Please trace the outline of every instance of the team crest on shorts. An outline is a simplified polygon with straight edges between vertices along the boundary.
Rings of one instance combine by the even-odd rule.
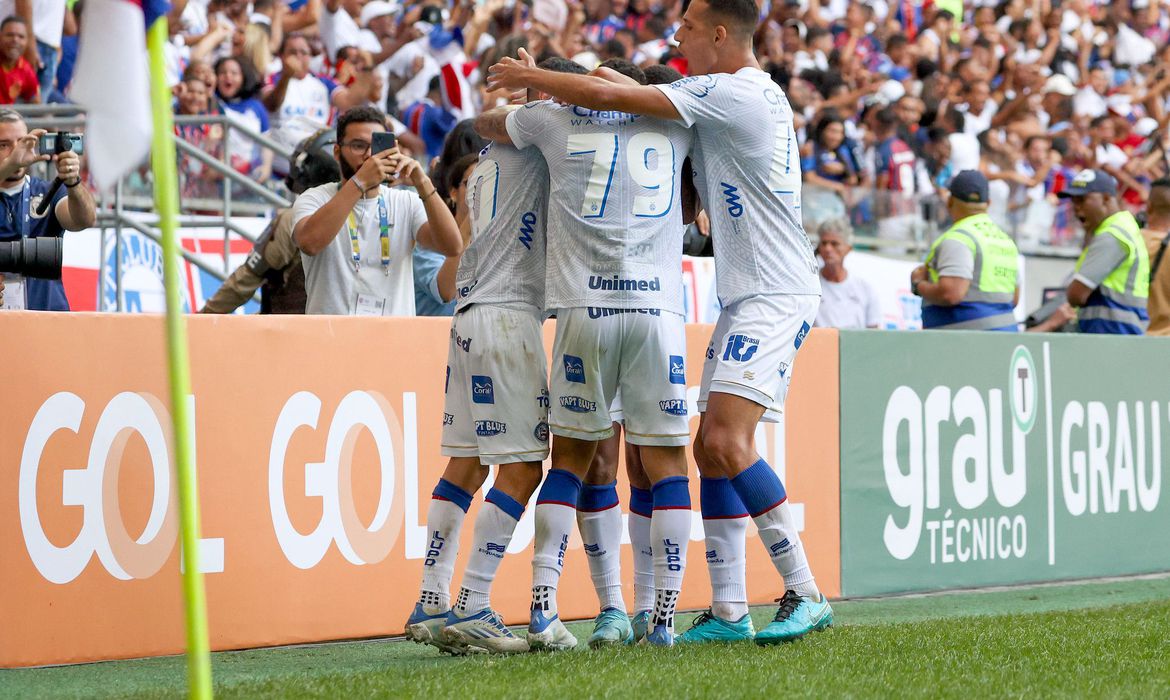
[[[547,442],[549,438],[549,426],[545,421],[540,421],[535,428],[533,434],[536,439],[541,442]]]

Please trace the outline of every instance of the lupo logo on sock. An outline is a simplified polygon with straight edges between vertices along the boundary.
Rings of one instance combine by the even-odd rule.
[[[667,565],[668,570],[674,572],[678,572],[682,570],[682,560],[680,555],[681,549],[679,545],[670,539],[664,539],[663,542],[665,549]]]

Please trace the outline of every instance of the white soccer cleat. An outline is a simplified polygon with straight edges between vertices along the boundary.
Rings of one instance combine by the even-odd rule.
[[[416,603],[411,615],[406,624],[404,634],[407,638],[417,643],[427,644],[433,646],[446,653],[457,655],[466,653],[467,649],[444,642],[441,638],[441,629],[445,627],[448,611],[432,614],[425,612],[421,605]]]
[[[568,631],[557,615],[548,618],[544,616],[542,611],[532,609],[527,638],[528,647],[533,651],[558,651],[574,649],[578,642],[574,635]]]
[[[452,611],[447,618],[446,624],[441,633],[442,640],[450,645],[472,651],[485,651],[490,653],[507,654],[527,652],[529,648],[528,642],[512,633],[496,612],[489,608],[462,618]]]

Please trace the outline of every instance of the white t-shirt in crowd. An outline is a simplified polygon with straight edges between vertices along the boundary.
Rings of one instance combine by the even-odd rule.
[[[332,80],[321,78],[311,74],[301,79],[293,78],[289,81],[283,102],[272,116],[272,128],[285,131],[294,144],[313,133],[312,124],[329,124],[332,110],[332,94],[338,87]],[[297,126],[302,121],[310,126]],[[274,76],[274,82],[279,82],[279,76]]]
[[[424,204],[415,192],[381,186],[379,196],[387,202],[389,230],[389,266],[382,264],[378,198],[361,198],[354,209],[359,246],[360,263],[355,271],[349,227],[343,226],[331,242],[315,256],[302,253],[306,282],[306,314],[409,316],[415,315],[415,292],[412,262],[412,255],[418,231],[427,221]],[[294,226],[317,211],[338,192],[339,183],[330,183],[310,189],[299,195],[293,205]]]
[[[1094,90],[1091,86],[1084,86],[1074,97],[1074,113],[1077,115],[1083,115],[1095,118],[1106,113],[1108,106],[1105,98]]]
[[[32,0],[33,24],[32,30],[37,40],[56,48],[60,47],[63,30],[64,14],[66,4],[64,0]],[[15,15],[16,0],[0,0],[0,19]]]
[[[362,31],[355,20],[344,9],[339,7],[336,11],[330,12],[326,9],[321,14],[319,24],[319,33],[330,61],[335,61],[339,49],[348,46],[354,46],[368,50],[367,41],[363,40]]]
[[[822,298],[814,326],[843,329],[860,329],[880,326],[882,318],[880,304],[876,292],[867,281],[855,275],[851,275],[841,282],[832,282],[821,277]]]

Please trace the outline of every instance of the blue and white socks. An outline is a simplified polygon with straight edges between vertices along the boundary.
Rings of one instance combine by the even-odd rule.
[[[539,492],[535,514],[535,548],[533,562],[533,598],[532,609],[543,611],[546,617],[551,617],[557,613],[556,590],[563,568],[565,554],[576,518],[576,509],[582,484],[579,478],[567,470],[553,469],[548,472]]]
[[[746,534],[749,514],[729,480],[724,478],[702,478],[700,490],[700,504],[705,534],[705,556],[712,589],[712,612],[715,616],[728,621],[738,621],[748,612],[746,582]]]
[[[602,610],[609,608],[626,611],[621,584],[620,553],[621,535],[621,514],[615,481],[604,485],[583,485],[579,494],[576,517],[593,582]]]
[[[633,555],[634,585],[634,613],[647,612],[652,610],[655,598],[655,580],[651,538],[651,521],[653,510],[653,499],[651,490],[631,487],[629,510],[628,529]]]
[[[664,625],[673,631],[673,620],[685,569],[691,525],[691,505],[687,476],[671,476],[659,481],[652,486],[653,511],[650,524],[655,582],[655,600],[652,625]]]
[[[472,501],[472,495],[448,481],[440,479],[433,492],[427,518],[427,544],[419,602],[427,614],[435,614],[448,610],[451,606],[450,585],[458,552],[460,532],[468,509]]]
[[[486,494],[484,505],[480,510],[475,525],[473,546],[464,575],[463,584],[455,606],[455,612],[462,618],[490,607],[490,592],[492,583],[512,537],[517,524],[524,512],[524,505],[503,491],[493,488]]]
[[[783,578],[786,588],[796,591],[799,595],[815,599],[820,599],[820,592],[816,585],[788,506],[786,492],[778,477],[765,460],[760,459],[730,481],[758,528],[760,537],[774,565]]]

